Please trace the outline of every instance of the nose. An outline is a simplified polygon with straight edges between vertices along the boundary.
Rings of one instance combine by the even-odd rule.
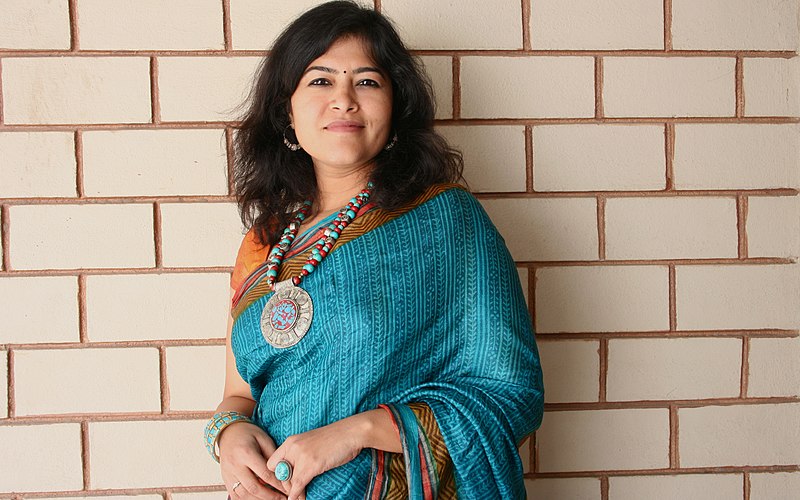
[[[331,102],[331,109],[339,111],[354,111],[358,109],[357,97],[355,93],[355,89],[350,85],[339,85],[334,91]]]

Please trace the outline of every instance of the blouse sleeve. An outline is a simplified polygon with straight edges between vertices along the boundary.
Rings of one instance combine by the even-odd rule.
[[[238,252],[234,268],[231,276],[230,285],[232,289],[238,290],[250,274],[260,265],[265,261],[270,247],[260,244],[256,239],[254,230],[250,229],[243,239]]]

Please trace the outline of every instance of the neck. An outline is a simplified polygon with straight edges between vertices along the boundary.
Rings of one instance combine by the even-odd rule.
[[[371,170],[370,166],[364,166],[345,171],[332,171],[328,169],[315,167],[317,184],[317,199],[315,203],[315,211],[320,214],[340,210],[348,201],[365,187]]]

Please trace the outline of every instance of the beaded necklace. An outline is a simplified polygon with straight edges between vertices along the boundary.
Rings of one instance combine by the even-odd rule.
[[[282,348],[293,346],[302,339],[309,329],[313,318],[313,303],[308,292],[299,287],[303,279],[313,272],[330,251],[343,230],[356,218],[359,210],[369,199],[373,185],[370,181],[366,188],[350,200],[323,232],[313,247],[310,255],[298,275],[277,283],[278,274],[286,253],[298,235],[301,224],[310,213],[312,205],[311,201],[305,201],[283,232],[281,238],[271,251],[267,259],[266,283],[274,293],[264,306],[261,317],[261,330],[265,338],[273,347]]]

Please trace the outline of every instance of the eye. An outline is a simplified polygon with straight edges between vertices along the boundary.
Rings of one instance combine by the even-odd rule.
[[[357,86],[363,86],[380,87],[380,85],[377,81],[370,79],[362,79],[364,80],[360,80],[357,84]]]
[[[317,86],[330,85],[330,82],[325,78],[317,78],[309,82],[310,87],[311,86]]]

